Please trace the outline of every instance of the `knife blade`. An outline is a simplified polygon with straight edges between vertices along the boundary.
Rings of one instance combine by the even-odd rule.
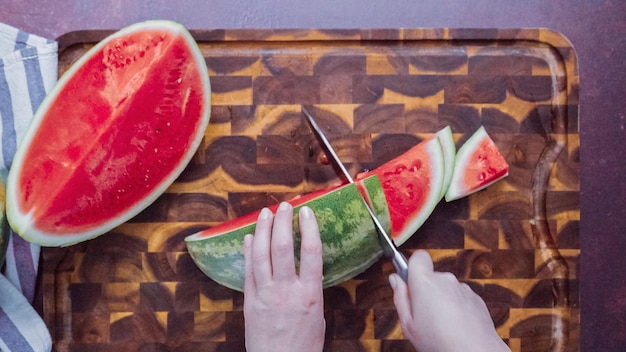
[[[378,238],[384,253],[387,257],[391,258],[393,264],[396,271],[403,280],[407,283],[408,275],[408,263],[406,258],[397,248],[390,237],[387,233],[368,203],[362,196],[364,204],[374,224],[378,234]],[[321,142],[325,150],[330,156],[334,163],[341,171],[345,179],[350,183],[356,183],[339,158],[334,149],[318,125],[313,117],[303,105],[302,110],[314,133]]]

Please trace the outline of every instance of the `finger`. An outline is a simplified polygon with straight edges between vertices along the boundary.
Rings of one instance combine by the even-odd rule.
[[[303,206],[299,212],[299,226],[302,239],[301,243],[300,266],[300,273],[299,271],[300,280],[304,283],[322,283],[323,271],[322,244],[317,221],[313,212],[309,207]]]
[[[270,253],[270,244],[273,219],[273,215],[269,209],[263,208],[258,217],[256,227],[254,238],[252,242],[251,255],[251,265],[253,266],[252,270],[257,287],[269,283],[272,279],[272,265]]]
[[[292,224],[293,220],[293,208],[288,202],[282,202],[277,210],[274,221],[271,240],[271,249],[273,276],[273,281],[285,281],[296,279]]]
[[[398,274],[392,273],[389,277],[389,281],[391,286],[393,290],[393,299],[398,315],[400,322],[404,326],[406,322],[412,321],[412,312],[411,303],[408,290],[406,283],[402,280]]]
[[[433,288],[434,266],[432,260],[428,252],[424,250],[417,250],[410,256],[408,266],[409,266],[408,279],[406,285],[408,285],[407,293],[409,301],[417,305],[421,302],[424,295],[428,296],[429,292],[431,294]]]
[[[249,234],[244,236],[243,243],[243,248],[245,264],[244,291],[246,294],[250,294],[256,290],[256,287],[253,274],[252,255],[252,246],[253,236]]]
[[[418,274],[431,274],[434,270],[434,266],[431,258],[429,254],[424,250],[416,250],[411,256],[409,260],[409,272],[414,271]]]

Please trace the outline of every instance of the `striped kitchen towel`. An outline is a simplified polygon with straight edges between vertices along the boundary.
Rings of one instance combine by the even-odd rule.
[[[0,176],[5,181],[13,159],[17,146],[25,133],[35,111],[57,80],[57,43],[25,32],[4,24],[0,23],[0,136],[1,140],[0,161]],[[5,261],[0,278],[0,351],[51,351],[51,339],[48,329],[40,316],[32,307],[35,291],[40,251],[39,247],[26,242],[16,234],[11,233]]]

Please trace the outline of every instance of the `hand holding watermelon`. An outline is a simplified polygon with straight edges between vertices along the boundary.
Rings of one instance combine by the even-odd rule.
[[[246,235],[244,239],[245,273],[244,296],[245,337],[247,351],[271,351],[282,350],[284,346],[290,346],[290,350],[305,351],[321,351],[324,343],[325,322],[323,314],[322,271],[322,246],[317,221],[311,209],[304,205],[299,212],[299,225],[302,236],[300,270],[296,274],[294,253],[292,220],[293,208],[289,203],[282,202],[274,218],[270,209],[264,208],[259,215],[254,236]],[[509,351],[508,346],[499,338],[484,302],[466,285],[460,283],[451,273],[434,273],[432,260],[426,252],[421,250],[414,253],[409,261],[409,279],[408,286],[395,273],[389,277],[394,293],[394,300],[404,333],[419,351]]]
[[[324,343],[325,323],[323,312],[322,273],[322,246],[317,222],[311,208],[304,206],[299,210],[299,223],[302,240],[299,273],[296,273],[295,265],[292,224],[293,207],[284,201],[279,207],[274,218],[269,208],[264,208],[259,215],[254,236],[247,234],[244,238],[245,274],[244,293],[245,338],[247,351],[284,351],[287,345],[291,351],[321,351]]]
[[[464,352],[473,351],[509,351],[508,347],[498,335],[484,301],[465,284],[460,283],[453,274],[434,272],[432,260],[427,252],[421,250],[414,253],[409,260],[409,273],[408,284],[404,283],[397,274],[390,275],[389,279],[394,291],[394,303],[397,309],[403,332],[419,351],[447,351],[451,352],[460,351]]]

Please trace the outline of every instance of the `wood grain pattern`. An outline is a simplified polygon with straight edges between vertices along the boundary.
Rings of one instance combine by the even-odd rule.
[[[43,250],[44,318],[52,333],[56,351],[161,351],[168,350],[243,351],[242,295],[210,281],[195,266],[184,247],[185,236],[269,204],[339,182],[336,172],[319,160],[320,149],[300,113],[300,105],[309,105],[328,133],[329,138],[352,172],[373,168],[399,154],[446,125],[451,125],[458,146],[480,125],[484,125],[512,167],[508,178],[488,189],[456,202],[439,204],[429,221],[401,248],[407,255],[419,247],[430,251],[437,270],[451,271],[486,300],[498,332],[514,351],[578,351],[579,338],[579,193],[578,78],[575,52],[562,36],[546,30],[393,29],[360,31],[356,30],[222,30],[193,32],[207,61],[212,85],[212,119],[200,149],[179,179],[148,209],[109,234],[69,248]],[[326,351],[413,351],[400,329],[386,277],[394,267],[382,259],[360,276],[325,291]],[[60,72],[64,72],[71,63],[108,32],[87,32],[60,37]]]

